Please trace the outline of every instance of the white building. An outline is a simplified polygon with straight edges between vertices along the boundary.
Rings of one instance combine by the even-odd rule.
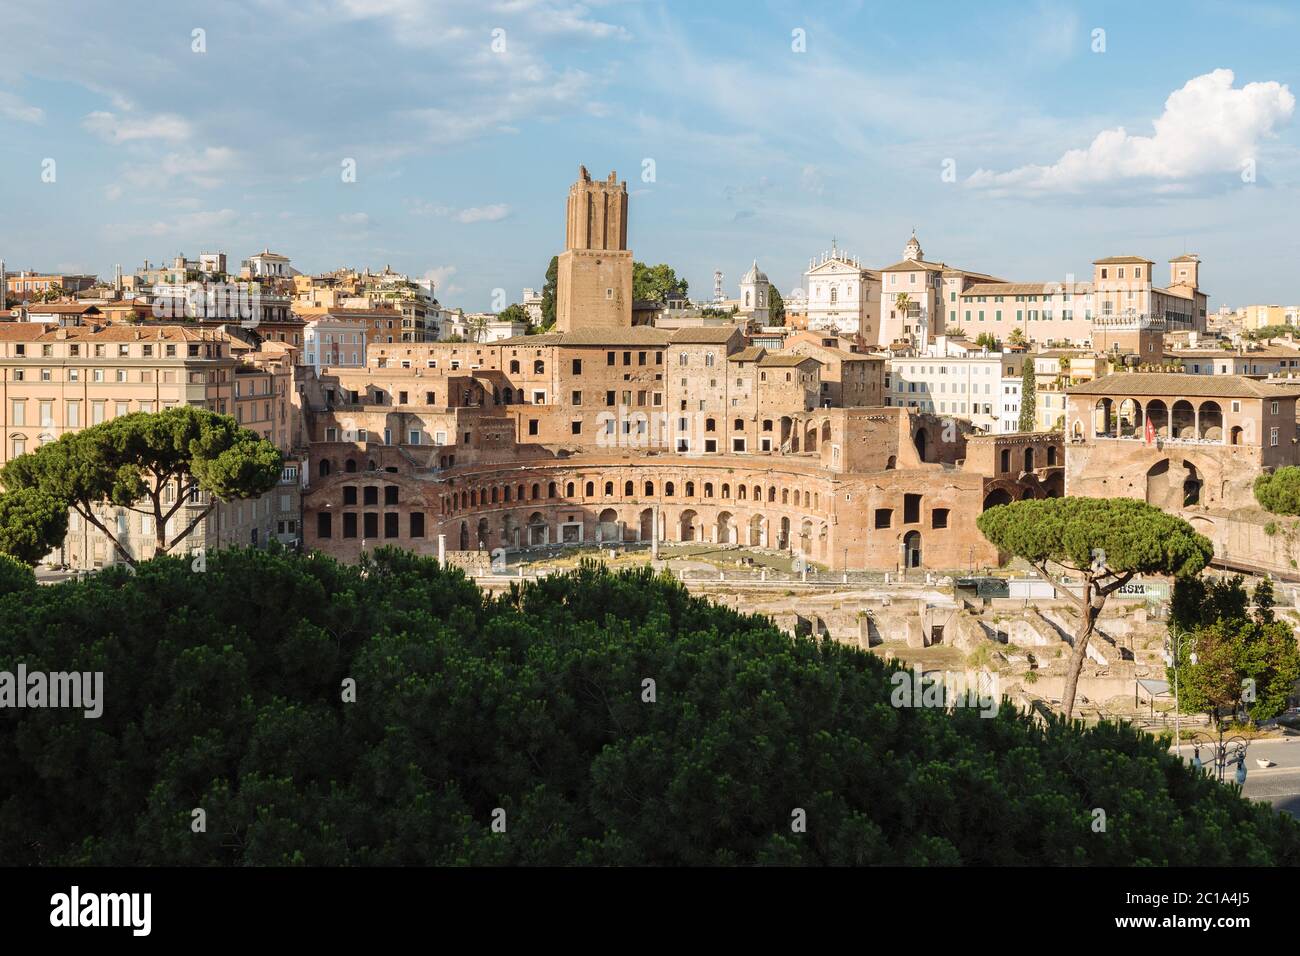
[[[246,269],[249,278],[290,278],[297,273],[291,267],[289,258],[264,249],[263,252],[254,255],[245,260],[242,265]]]
[[[849,257],[841,252],[833,242],[831,250],[822,254],[820,260],[812,259],[804,276],[809,330],[830,330],[849,335],[862,334],[872,343],[876,339],[880,302],[880,274],[862,267],[856,257]]]
[[[451,339],[455,337],[468,342],[489,343],[526,334],[527,328],[525,322],[501,320],[496,313],[484,313],[448,314],[442,328],[444,339]]]
[[[1021,401],[1022,379],[1019,375],[1006,375],[1001,380],[1001,399],[998,432],[1005,434],[1014,433],[1019,430],[1019,422],[1021,411]]]
[[[366,363],[366,347],[368,331],[364,320],[341,320],[327,315],[304,324],[304,345],[300,353],[302,363],[311,367],[318,375],[322,367],[364,367]]]
[[[542,305],[543,297],[542,292],[531,288],[525,288],[523,291],[522,306],[532,322],[536,325],[540,325],[543,318]]]
[[[885,405],[909,407],[941,416],[950,416],[970,421],[975,427],[988,432],[999,430],[1003,412],[1003,353],[974,348],[965,343],[939,336],[934,344],[914,353],[893,355],[886,362]]]

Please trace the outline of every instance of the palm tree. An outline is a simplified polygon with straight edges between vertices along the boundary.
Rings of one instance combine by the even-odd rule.
[[[895,302],[895,310],[900,313],[906,318],[912,306],[912,302],[908,293],[904,292],[897,294]]]
[[[1008,340],[1009,344],[1013,346],[1024,346],[1026,342],[1023,330],[1017,326],[1009,335]]]
[[[481,314],[474,314],[466,318],[465,325],[471,341],[476,342],[481,342],[483,337],[486,333],[488,324],[488,319],[486,315]]]

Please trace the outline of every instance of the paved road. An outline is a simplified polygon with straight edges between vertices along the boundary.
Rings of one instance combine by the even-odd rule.
[[[1300,735],[1286,738],[1255,741],[1250,744],[1246,756],[1247,779],[1243,789],[1245,797],[1257,800],[1266,800],[1278,809],[1300,817]],[[1193,748],[1185,743],[1180,752],[1186,760],[1191,761]],[[1275,766],[1262,769],[1257,762],[1259,758],[1274,762]],[[1203,761],[1208,761],[1209,753],[1203,745],[1201,755]],[[1235,773],[1235,765],[1229,765],[1228,775]]]

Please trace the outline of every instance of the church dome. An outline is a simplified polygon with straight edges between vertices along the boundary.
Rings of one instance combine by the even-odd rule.
[[[742,278],[741,282],[745,284],[753,284],[759,282],[765,283],[769,281],[767,276],[757,266],[756,258],[751,268]]]

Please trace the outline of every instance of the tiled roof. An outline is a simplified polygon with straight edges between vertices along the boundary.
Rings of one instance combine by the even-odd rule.
[[[516,336],[488,344],[524,346],[628,346],[632,345],[665,346],[670,342],[670,332],[649,326],[633,326],[621,328],[599,329],[589,328],[560,333],[551,333],[529,336]]]
[[[1103,258],[1093,261],[1093,264],[1124,264],[1129,263],[1150,264],[1154,264],[1152,260],[1148,260],[1142,257],[1128,255],[1124,256],[1122,255]]]
[[[759,360],[759,366],[792,367],[799,366],[806,362],[821,364],[818,360],[810,356],[789,354],[777,354],[769,353]]]
[[[757,361],[767,354],[765,349],[759,346],[750,346],[729,356],[727,361],[736,362],[746,362]]]
[[[1040,295],[1057,294],[1065,292],[1074,293],[1086,293],[1092,290],[1091,283],[1081,282],[1069,283],[1047,282],[1045,283],[982,283],[974,285],[959,295],[963,297],[983,295]]]
[[[735,325],[725,326],[706,326],[681,328],[670,332],[670,344],[724,344],[740,331],[740,327]]]
[[[1090,395],[1184,397],[1237,397],[1266,399],[1292,397],[1300,397],[1300,384],[1274,385],[1238,375],[1203,375],[1180,373],[1146,372],[1121,373],[1107,375],[1069,388],[1069,394]]]

